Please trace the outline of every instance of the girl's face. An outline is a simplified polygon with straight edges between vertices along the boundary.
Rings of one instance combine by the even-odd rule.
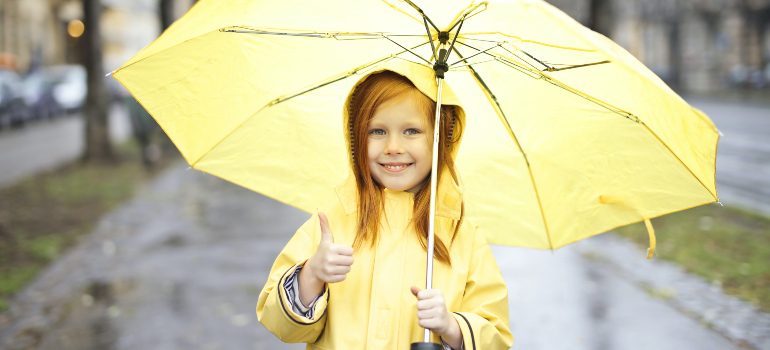
[[[377,108],[368,127],[368,163],[372,177],[381,185],[393,191],[407,191],[415,194],[421,187],[431,170],[433,126],[428,122],[424,111],[408,93],[385,103]]]

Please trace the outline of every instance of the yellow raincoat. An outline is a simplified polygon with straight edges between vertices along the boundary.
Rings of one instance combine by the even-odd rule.
[[[277,258],[259,298],[256,310],[260,323],[286,343],[307,342],[307,349],[408,349],[412,342],[422,342],[423,332],[416,315],[416,297],[411,294],[410,285],[425,287],[426,254],[419,242],[414,228],[407,225],[412,215],[414,193],[385,190],[385,209],[381,220],[382,230],[375,248],[364,247],[354,253],[355,261],[345,281],[328,284],[315,307],[313,319],[305,318],[292,311],[283,287],[286,278],[313,255],[322,237],[317,213],[301,226]],[[450,250],[452,266],[435,261],[433,287],[442,291],[448,309],[458,322],[463,334],[465,349],[508,349],[514,341],[508,325],[507,289],[481,228],[464,219]],[[347,180],[335,187],[339,200],[319,210],[327,215],[335,243],[353,245],[357,224],[356,182],[351,173]],[[462,191],[446,170],[437,186],[436,235],[446,243],[454,220],[460,219]],[[429,81],[417,79],[418,73],[407,69],[395,71],[405,76],[432,99],[435,95],[435,81],[431,94]],[[460,105],[457,97],[446,86],[443,92],[445,104]],[[440,339],[434,335],[432,341],[440,344]],[[343,125],[348,125],[346,110]],[[464,124],[464,112],[458,116]]]

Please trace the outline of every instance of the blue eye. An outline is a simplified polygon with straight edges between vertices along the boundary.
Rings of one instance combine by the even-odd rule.
[[[369,134],[380,135],[384,135],[385,133],[385,131],[381,129],[374,129],[370,131],[369,130]]]
[[[409,129],[404,132],[408,135],[415,135],[420,133],[421,132],[417,129]]]

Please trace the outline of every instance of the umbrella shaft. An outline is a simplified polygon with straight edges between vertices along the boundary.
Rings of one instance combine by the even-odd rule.
[[[432,284],[433,269],[434,243],[435,211],[436,196],[438,176],[438,161],[440,134],[440,120],[442,92],[443,78],[437,78],[437,84],[438,88],[436,102],[437,103],[434,128],[433,143],[432,161],[430,202],[429,223],[427,249],[426,289],[432,289]],[[426,328],[424,331],[424,342],[430,342],[430,330]]]

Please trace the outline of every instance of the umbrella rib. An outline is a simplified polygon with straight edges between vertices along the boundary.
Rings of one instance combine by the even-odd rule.
[[[456,20],[450,27],[447,31],[447,32],[451,32],[457,25],[461,23],[465,20],[470,18],[486,10],[488,5],[486,1],[480,3],[471,9],[467,11],[462,15],[462,19]],[[484,9],[475,13],[471,14],[471,13],[477,9],[482,6],[484,6]],[[456,16],[455,19],[456,19],[461,16]],[[458,32],[459,34],[459,29]]]
[[[284,97],[280,97],[270,102],[269,105],[270,106],[283,102],[306,93],[342,80],[355,74],[367,68],[387,60],[401,57],[396,57],[405,52],[409,51],[409,49],[403,48],[406,50],[393,54],[389,55],[373,61],[366,64],[333,77],[292,94],[288,95]],[[427,44],[427,42],[415,46],[411,48],[414,49]]]
[[[452,67],[452,70],[456,70],[458,68],[468,66],[472,64],[479,64],[494,61],[496,61],[496,59],[492,58],[490,59],[485,60],[469,63],[463,64],[455,66]]]
[[[435,46],[433,42],[433,40],[427,21],[427,17],[423,17],[424,21],[425,28],[428,36],[429,43],[430,41],[432,56],[433,54],[432,59],[436,57],[437,57]]]
[[[559,68],[552,68],[548,71],[560,71],[569,69],[585,67],[602,64],[610,63],[612,61],[608,60],[604,60],[604,61],[595,62],[591,63],[576,65],[567,65],[567,67]]]
[[[569,69],[585,67],[602,64],[608,63],[612,62],[609,60],[605,60],[597,62],[576,65],[562,64],[557,64],[560,65],[566,66],[568,67],[556,68],[555,69],[554,64],[549,65],[543,61],[539,60],[520,48],[514,45],[518,51],[522,52],[539,63],[546,67],[543,71],[553,72],[556,71],[560,71]],[[521,59],[518,55],[501,45],[500,45],[502,49]],[[522,61],[527,62],[523,58]],[[529,65],[536,69],[538,69],[531,65]]]
[[[473,38],[467,37],[467,33],[463,35],[464,40],[470,40],[484,42],[488,42],[500,44],[506,43],[506,41],[500,41],[483,39]]]
[[[555,86],[563,89],[585,99],[614,113],[620,115],[645,127],[680,163],[718,202],[718,198],[703,182],[699,177],[695,175],[691,169],[674,153],[666,143],[662,141],[658,135],[651,130],[648,125],[647,125],[636,116],[631,113],[601,101],[564,84],[546,75],[541,73],[543,80]],[[506,64],[507,66],[511,67],[510,65]]]
[[[282,98],[280,97],[272,101],[260,108],[236,127],[204,153],[193,163],[189,163],[193,169],[197,163],[214,149],[222,142],[230,136],[234,131],[238,129],[266,107],[270,107],[306,93],[342,80],[355,74],[358,72],[381,62],[393,59],[398,55],[407,51],[403,51],[396,54],[392,54],[375,60],[351,70],[345,72],[334,77],[325,80],[319,83],[298,92]],[[413,49],[427,44],[427,42],[414,46]]]
[[[492,53],[486,52],[489,50],[483,50],[465,43],[461,42],[460,44],[464,46],[475,50],[478,51],[478,54],[483,53],[496,59],[500,55],[493,55]],[[535,71],[539,73],[540,70],[530,64],[524,60],[522,59],[522,61],[527,64],[531,66]],[[498,43],[498,45],[490,48],[491,49],[496,47],[500,47],[504,49],[506,48]],[[521,59],[521,58],[516,55],[512,52],[511,54],[520,59]],[[505,50],[509,52],[511,51]]]
[[[320,38],[333,38],[339,40],[357,40],[380,39],[384,37],[385,35],[395,37],[409,36],[420,37],[425,36],[425,34],[411,33],[391,33],[379,32],[361,33],[339,32],[299,32],[295,33],[288,31],[273,31],[247,27],[230,27],[219,30],[222,32],[230,33],[253,34],[289,36],[311,37]],[[242,29],[230,29],[232,28],[244,28]]]
[[[450,63],[450,67],[463,61],[467,61],[469,59],[492,49],[501,45],[498,44],[493,46],[473,54],[467,57],[461,59],[451,64]]]
[[[427,67],[432,68],[432,66],[422,63],[407,59],[403,57],[395,57],[395,58],[408,62],[419,65]]]
[[[703,183],[699,177],[694,174],[690,167],[685,164],[680,158],[653,130],[649,128],[649,126],[642,122],[640,122],[645,128],[649,132],[677,159],[683,167],[688,170],[688,171],[704,188],[708,193],[714,197],[714,202],[719,202],[719,199],[716,193],[712,193],[710,189]]]
[[[432,27],[438,32],[442,32],[441,31],[429,17],[424,13],[422,9],[421,9],[411,1],[409,0],[403,0],[406,2],[412,7],[419,12],[422,17],[429,22]]]
[[[526,74],[531,77],[537,79],[541,79],[555,86],[573,93],[607,110],[637,123],[641,123],[638,117],[629,112],[613,106],[572,88],[564,84],[541,72],[541,71],[534,67],[534,70],[528,70],[529,73],[537,74],[537,78],[532,76],[523,71],[524,67],[513,61],[492,52],[484,52],[484,54],[488,55],[505,65]],[[463,45],[481,51],[479,49],[464,43],[460,43]],[[505,51],[511,52],[505,48],[501,46]]]
[[[468,66],[474,78],[484,90],[486,95],[494,104],[494,109],[505,124],[507,130],[519,149],[526,163],[528,172],[535,192],[544,226],[550,249],[554,249],[553,243],[542,206],[542,204],[537,187],[528,158],[521,146],[510,124],[501,107],[497,98],[472,65],[469,62]],[[463,57],[457,48],[454,48],[455,53],[461,58]]]
[[[540,69],[532,64],[526,60],[522,58],[513,51],[508,50],[508,49],[501,45],[501,48],[506,51],[510,53],[513,56],[519,59],[534,69],[538,71],[540,71]],[[516,50],[520,50],[519,48],[515,46],[513,47],[516,47]]]
[[[416,53],[388,37],[387,35],[383,34],[383,38],[384,37],[400,47],[406,51],[404,52],[409,52],[421,59],[430,65],[432,65],[432,63],[428,60],[424,58]],[[429,37],[429,42],[433,43],[432,42],[431,39]],[[428,43],[428,42],[425,43],[418,46],[418,47]]]

